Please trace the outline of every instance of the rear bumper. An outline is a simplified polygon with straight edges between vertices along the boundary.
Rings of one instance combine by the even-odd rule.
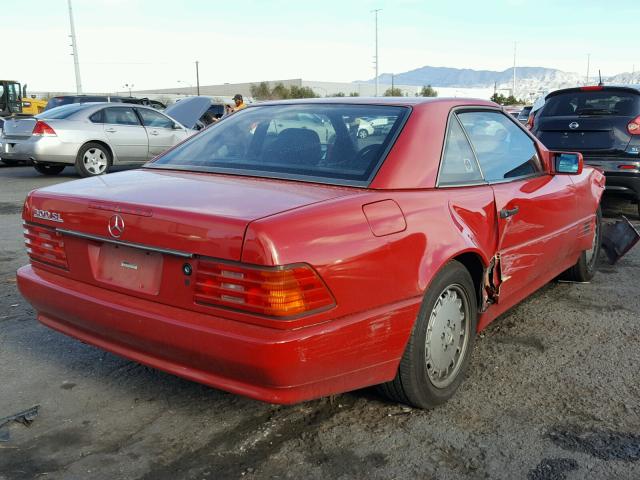
[[[74,164],[78,149],[78,145],[61,142],[58,137],[37,136],[33,136],[26,139],[20,139],[2,138],[0,141],[0,158],[11,160],[33,160],[37,162]]]
[[[633,195],[640,202],[640,171],[629,171],[625,171],[619,168],[619,165],[634,165],[638,166],[638,170],[640,170],[640,161],[636,156],[632,160],[626,157],[616,158],[593,158],[585,157],[585,164],[597,167],[604,171],[606,178],[606,190]]]
[[[18,286],[23,296],[37,309],[39,322],[61,332],[124,357],[206,385],[271,403],[293,403],[381,383],[393,378],[419,308],[420,299],[413,299],[388,307],[293,331],[279,330],[242,323],[173,307],[84,284],[28,265],[17,271]]]

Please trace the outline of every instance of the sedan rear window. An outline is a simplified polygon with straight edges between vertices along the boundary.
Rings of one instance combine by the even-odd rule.
[[[640,113],[640,95],[635,94],[630,92],[610,90],[603,90],[599,91],[573,91],[552,96],[548,98],[541,115],[545,117],[591,115],[609,115],[634,116]]]
[[[64,119],[69,117],[79,111],[86,107],[82,105],[78,104],[70,104],[57,107],[53,108],[37,115],[36,114],[36,118],[47,119]]]
[[[409,111],[408,107],[365,105],[305,104],[252,106],[228,117],[147,165],[151,167],[236,174],[274,178],[290,178],[327,183],[360,186],[367,186],[377,171]]]

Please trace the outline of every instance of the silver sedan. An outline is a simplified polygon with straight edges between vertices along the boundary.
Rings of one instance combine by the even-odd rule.
[[[111,165],[141,164],[170,148],[196,132],[168,115],[148,107],[127,104],[109,103],[88,103],[60,106],[33,117],[6,119],[0,143],[0,158],[11,161],[22,160],[32,160],[38,172],[47,175],[59,174],[67,165],[74,165],[81,176],[92,176],[106,173]]]

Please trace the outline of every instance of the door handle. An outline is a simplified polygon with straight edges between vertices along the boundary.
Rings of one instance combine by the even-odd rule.
[[[149,132],[150,135],[154,135],[155,136],[159,135],[159,132],[155,130],[153,130]]]
[[[512,209],[501,209],[499,215],[501,219],[503,219],[507,218],[516,214],[519,212],[519,208],[520,207],[516,206]]]
[[[115,133],[117,130],[114,128],[108,128],[104,130],[106,131],[105,132],[111,133]]]

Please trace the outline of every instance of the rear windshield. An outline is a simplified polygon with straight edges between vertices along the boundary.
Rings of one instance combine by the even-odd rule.
[[[562,116],[597,115],[637,116],[640,112],[640,95],[629,92],[613,90],[603,90],[599,91],[579,91],[569,92],[552,96],[548,99],[540,115],[547,117]]]
[[[150,167],[237,174],[275,178],[288,178],[343,185],[366,186],[372,179],[409,111],[406,107],[391,106],[315,104],[299,105],[290,104],[249,107],[222,120],[146,166]]]
[[[69,117],[85,107],[84,105],[78,104],[71,104],[53,108],[49,110],[43,112],[35,116],[36,118],[43,119],[64,119]]]

